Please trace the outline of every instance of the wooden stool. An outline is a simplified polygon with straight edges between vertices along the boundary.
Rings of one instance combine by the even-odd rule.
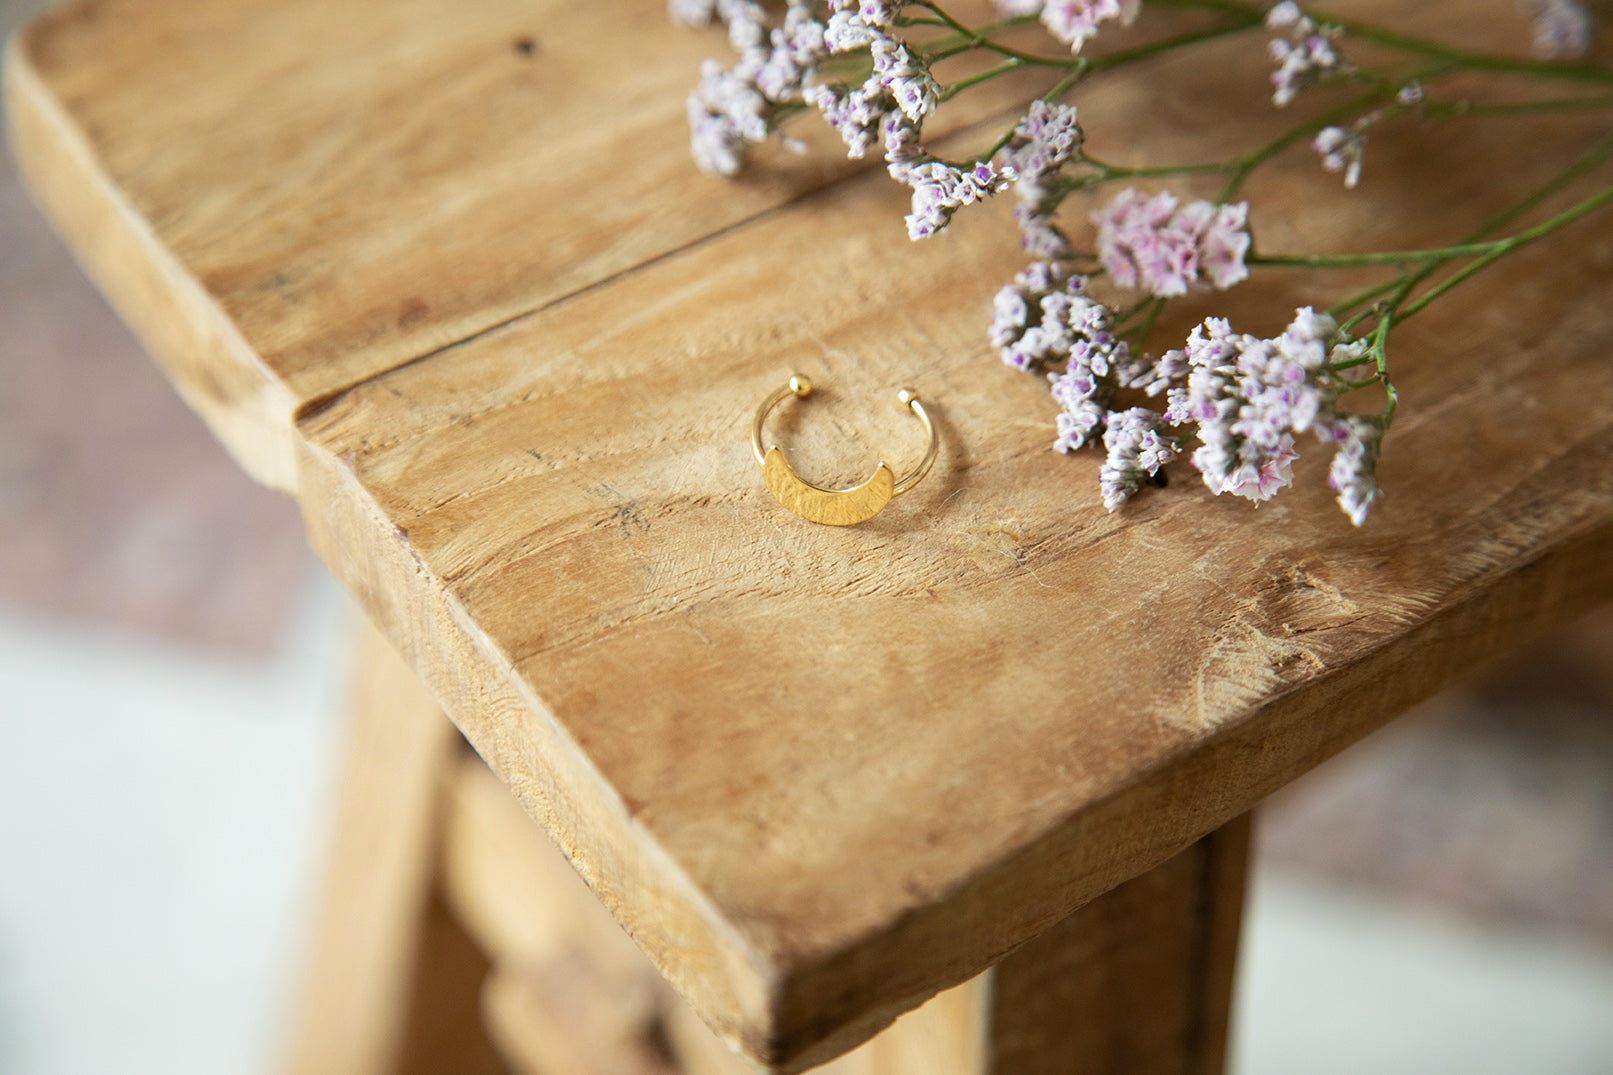
[[[660,3],[477,0],[344,5],[315,0],[73,0],[12,39],[4,68],[11,143],[35,194],[100,285],[244,469],[301,502],[312,542],[385,636],[366,640],[330,889],[293,1070],[363,1074],[425,1059],[407,969],[435,962],[431,928],[467,930],[489,959],[481,1007],[504,1062],[531,1073],[797,1070],[832,1060],[853,1072],[1212,1073],[1221,1065],[1250,810],[1261,798],[1466,671],[1613,593],[1613,325],[1598,314],[1613,298],[1606,219],[1465,285],[1465,304],[1432,308],[1396,338],[1403,408],[1381,467],[1389,498],[1359,532],[1340,519],[1312,456],[1291,493],[1258,512],[1181,483],[1108,516],[1097,502],[1097,460],[1052,457],[1046,387],[1001,368],[982,338],[990,293],[1021,266],[1001,203],[960,224],[943,249],[902,238],[900,193],[879,169],[841,160],[822,130],[806,158],[764,151],[753,174],[733,184],[700,177],[687,160],[682,98],[715,38],[663,26]],[[933,476],[867,525],[817,528],[781,512],[763,490],[745,435],[755,403],[797,368],[826,390],[790,437],[802,472],[849,479],[911,432],[877,398],[908,384],[930,402],[942,439]],[[1479,216],[1535,183],[1533,142],[1584,139],[1592,117],[1489,130],[1461,169],[1367,185],[1313,225],[1310,241],[1424,243],[1439,203],[1466,198]],[[1173,119],[1241,141],[1273,122],[1261,101],[1204,70]],[[1216,311],[1253,326],[1312,299],[1298,275],[1230,291]],[[1256,199],[1278,246],[1314,160],[1276,164]],[[1084,86],[1082,110],[1120,115],[1147,98],[1143,70]],[[1012,86],[960,97],[950,123],[1010,120]],[[438,704],[488,764],[466,764]],[[422,989],[482,975],[463,959]],[[1470,8],[1417,15],[1487,26]],[[1136,127],[1137,153],[1169,136]]]

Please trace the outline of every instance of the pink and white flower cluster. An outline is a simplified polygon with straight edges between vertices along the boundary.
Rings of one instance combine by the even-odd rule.
[[[701,170],[720,175],[736,175],[751,147],[764,140],[775,127],[779,106],[797,97],[818,63],[828,55],[823,24],[813,17],[814,6],[804,0],[790,0],[782,26],[769,27],[764,8],[750,0],[671,0],[670,9],[675,19],[699,26],[715,16],[727,22],[730,43],[741,55],[731,69],[710,58],[702,64],[700,80],[686,102],[692,154]]]
[[[1354,188],[1359,181],[1362,165],[1368,123],[1358,121],[1347,127],[1328,126],[1321,129],[1313,139],[1312,149],[1320,156],[1323,168],[1329,172],[1344,172],[1345,187]]]
[[[1174,439],[1159,433],[1162,419],[1158,412],[1142,407],[1134,407],[1122,412],[1110,412],[1103,438],[1107,454],[1100,471],[1100,488],[1106,509],[1112,513],[1126,500],[1138,492],[1144,480],[1157,474],[1160,468],[1174,459],[1178,453]]]
[[[1542,59],[1567,59],[1581,57],[1589,50],[1593,30],[1591,14],[1580,0],[1524,0],[1527,7],[1532,8],[1533,52]]]
[[[1016,127],[999,159],[1018,175],[1015,184],[1020,206],[1014,211],[1022,233],[1022,246],[1036,258],[1053,259],[1068,256],[1072,250],[1069,241],[1052,219],[1062,195],[1052,181],[1066,163],[1079,153],[1084,137],[1074,106],[1037,99]]]
[[[1284,332],[1271,340],[1232,332],[1226,320],[1211,317],[1194,329],[1181,356],[1189,368],[1186,386],[1172,387],[1164,420],[1173,425],[1195,424],[1200,445],[1191,457],[1209,489],[1263,502],[1291,482],[1296,434],[1311,431],[1324,442],[1342,442],[1354,460],[1336,486],[1341,502],[1358,526],[1375,491],[1370,472],[1377,450],[1362,443],[1369,421],[1341,413],[1336,403],[1345,386],[1337,368],[1357,362],[1367,349],[1366,341],[1349,341],[1332,317],[1302,307]]]
[[[1337,494],[1338,503],[1356,526],[1363,525],[1368,509],[1379,493],[1375,470],[1385,429],[1383,418],[1376,416],[1352,416],[1336,425],[1333,432],[1341,444],[1330,466],[1329,485]]]
[[[1247,203],[1219,205],[1203,200],[1183,204],[1167,191],[1148,198],[1129,187],[1091,217],[1098,229],[1098,256],[1114,282],[1124,288],[1139,288],[1161,298],[1185,294],[1202,281],[1217,289],[1227,289],[1248,276],[1245,258],[1252,240],[1247,229]]]
[[[1273,102],[1280,107],[1290,104],[1301,91],[1329,76],[1351,70],[1334,44],[1339,32],[1336,27],[1320,24],[1304,14],[1294,0],[1283,0],[1270,9],[1265,20],[1268,29],[1281,31],[1282,35],[1270,40],[1269,55],[1278,66],[1270,78],[1274,87]]]
[[[1006,188],[1013,180],[1013,171],[1000,171],[988,162],[979,162],[967,170],[939,161],[932,160],[908,167],[900,178],[912,187],[911,211],[905,218],[910,239],[916,240],[934,235],[945,229],[958,209],[983,199]]]
[[[1079,449],[1102,433],[1110,416],[1108,405],[1118,389],[1128,386],[1126,378],[1133,365],[1128,344],[1114,333],[1114,312],[1087,293],[1086,278],[1072,274],[1059,262],[1037,261],[996,294],[990,337],[1006,364],[1022,370],[1064,368],[1050,374],[1052,394],[1061,407],[1054,447],[1063,452]]]
[[[1007,15],[1038,15],[1042,23],[1054,37],[1070,46],[1072,51],[1078,53],[1086,41],[1097,34],[1102,23],[1113,20],[1124,26],[1134,22],[1140,10],[1140,0],[996,0],[996,6]]]
[[[963,168],[935,159],[923,147],[920,134],[924,119],[937,108],[940,88],[927,68],[894,32],[894,21],[901,4],[868,0],[835,0],[824,35],[827,48],[836,53],[868,48],[873,69],[862,85],[820,84],[805,87],[802,98],[816,107],[845,141],[849,157],[861,158],[883,137],[888,170],[893,177],[912,188],[910,212],[906,219],[910,238],[917,240],[945,230],[956,210],[1005,189],[1015,178],[1014,170],[982,161]]]

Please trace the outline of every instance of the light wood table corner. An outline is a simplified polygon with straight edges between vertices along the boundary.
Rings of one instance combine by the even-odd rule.
[[[804,158],[770,150],[736,183],[701,177],[687,160],[682,98],[717,37],[667,27],[660,2],[214,0],[70,0],[11,39],[4,70],[10,144],[37,200],[181,392],[250,475],[299,499],[312,543],[372,619],[326,911],[296,1052],[300,1071],[380,1072],[407,1063],[408,988],[428,901],[441,898],[490,958],[481,1014],[505,1062],[539,1074],[797,1069],[834,1059],[842,1072],[1216,1072],[1222,1064],[1251,808],[1267,795],[1438,688],[1612,593],[1613,230],[1599,217],[1406,326],[1396,361],[1403,403],[1382,464],[1385,499],[1358,531],[1332,505],[1318,452],[1301,461],[1295,489],[1258,511],[1183,479],[1107,515],[1097,498],[1097,458],[1054,458],[1046,387],[1002,367],[983,338],[991,293],[1020,267],[1002,204],[960,221],[940,248],[901,235],[901,193],[875,168],[841,160],[823,131]],[[919,450],[888,395],[910,385],[932,406],[942,438],[934,473],[866,525],[816,528],[769,500],[746,440],[754,404],[798,369],[825,391],[777,418],[802,473],[856,480],[878,456]],[[1489,128],[1485,145],[1442,144],[1449,171],[1377,176],[1325,217],[1312,241],[1420,243],[1439,204],[1461,199],[1480,213],[1538,179],[1530,138],[1572,147],[1596,120]],[[1272,118],[1215,72],[1174,71],[1188,82],[1181,127],[1242,138]],[[1282,160],[1257,184],[1257,224],[1284,240],[1315,161]],[[1298,273],[1226,294],[1229,316],[1254,327],[1311,299]],[[1151,73],[1095,80],[1080,102],[1094,129],[1146,107]],[[962,98],[953,131],[1010,118],[1014,86]],[[467,764],[438,706],[486,761]],[[1135,124],[1136,155],[1171,132]],[[1385,132],[1381,159],[1418,159]]]

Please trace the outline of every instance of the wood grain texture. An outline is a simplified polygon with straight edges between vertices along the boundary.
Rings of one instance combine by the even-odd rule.
[[[483,1005],[488,1027],[514,1068],[536,1075],[676,1075],[658,1044],[663,1038],[663,1009],[676,1000],[652,965],[598,903],[522,807],[479,759],[467,758],[451,779],[445,825],[442,882],[445,898],[493,964],[494,971],[484,989]]]
[[[287,1070],[295,1075],[389,1075],[399,1069],[420,945],[426,936],[430,888],[435,862],[443,780],[462,743],[436,702],[376,629],[364,622],[355,645],[353,697],[331,845],[293,1031]]]
[[[1329,500],[1319,452],[1299,464],[1297,488],[1263,508],[1211,497],[1189,474],[1108,516],[1097,499],[1098,457],[1055,458],[1046,386],[1003,368],[983,338],[991,293],[1021,266],[1004,203],[967,215],[938,243],[906,243],[902,193],[881,174],[778,159],[747,184],[713,187],[686,163],[677,112],[698,47],[659,26],[660,4],[349,8],[173,0],[164,6],[79,2],[26,35],[8,58],[13,137],[32,181],[68,235],[133,317],[174,335],[166,366],[180,384],[217,383],[214,428],[245,422],[277,447],[241,453],[298,490],[312,540],[619,921],[719,1035],[779,1068],[800,1068],[848,1049],[940,989],[964,981],[1093,898],[1161,862],[1465,670],[1613,593],[1612,231],[1605,213],[1470,285],[1396,334],[1402,409],[1381,468],[1387,496],[1365,529],[1352,530]],[[1547,161],[1601,133],[1594,118],[1374,133],[1367,180],[1348,196],[1299,152],[1250,186],[1264,249],[1427,244],[1451,204],[1480,217],[1546,176]],[[1083,86],[1077,102],[1106,159],[1208,158],[1286,122],[1225,72],[1256,63],[1227,41],[1221,53]],[[941,429],[941,457],[927,480],[861,527],[815,528],[782,511],[763,489],[745,437],[753,407],[793,369],[811,374],[822,394],[811,416],[779,415],[797,468],[825,481],[854,481],[908,432],[883,400],[899,385],[919,391]],[[544,115],[508,47],[518,9],[538,40],[567,40],[606,69],[627,53],[646,113],[569,102]],[[1264,333],[1327,292],[1298,272],[1185,306],[1162,330],[1175,337],[1208,311]],[[563,202],[533,193],[532,176],[591,149],[602,131],[631,140],[637,174],[569,188]],[[1385,4],[1378,9],[1456,21],[1469,43],[1495,45],[1512,8]],[[173,57],[195,55],[211,92],[194,95]]]
[[[594,967],[584,960],[493,971],[484,984],[482,992],[483,1019],[506,1062],[517,1075],[689,1075],[668,1056],[656,1051],[656,1043],[635,1037],[647,1018],[655,1015],[654,1009],[642,1006],[646,996],[637,993],[626,996],[609,992],[609,982],[596,976]]]
[[[1219,1075],[1223,1071],[1249,848],[1250,816],[1238,818],[1145,874],[1109,891],[1006,957],[993,968],[982,1075]]]
[[[514,1075],[491,1037],[482,992],[492,970],[485,956],[444,905],[435,890],[429,900],[419,942],[418,966],[399,1051],[400,1059],[393,1072],[398,1075]]]
[[[1366,529],[1350,530],[1325,492],[1325,458],[1310,456],[1287,500],[1260,508],[1215,499],[1187,479],[1110,517],[1098,505],[1095,457],[1060,462],[1046,453],[1051,410],[1043,387],[1003,371],[980,338],[987,286],[1015,269],[987,212],[959,226],[944,259],[878,238],[894,207],[881,176],[852,182],[686,253],[354,390],[305,422],[304,499],[314,544],[404,645],[479,749],[554,833],[610,909],[717,1029],[769,1063],[821,1061],[942,986],[963,980],[1092,897],[1160,862],[1467,668],[1609,593],[1609,327],[1592,310],[1609,299],[1606,227],[1523,257],[1519,277],[1472,286],[1469,307],[1426,314],[1403,336],[1403,416],[1382,469],[1389,496]],[[944,445],[933,477],[863,527],[828,530],[799,523],[761,489],[743,432],[751,404],[797,367],[841,391],[839,421],[803,422],[793,441],[809,469],[860,468],[895,434],[871,400],[891,384],[912,384],[932,402]],[[1302,296],[1273,286],[1230,297],[1237,324],[1293,306]],[[1529,329],[1507,323],[1500,311],[1539,311]],[[1384,227],[1417,223],[1379,206]],[[800,252],[787,264],[768,254],[774,244]]]
[[[1244,815],[1138,878],[1120,885],[1009,954],[998,965],[905,1015],[864,1045],[816,1070],[828,1075],[1216,1075],[1222,1070],[1249,845],[1249,815]],[[689,1075],[756,1075],[763,1070],[723,1045],[684,1002],[663,987],[653,967],[602,909],[506,788],[479,763],[466,761],[452,781],[445,829],[444,886],[449,903],[496,965],[483,996],[489,1027],[522,1075],[669,1075],[675,1069]]]
[[[721,184],[689,167],[683,101],[704,57],[727,52],[721,36],[672,27],[659,0],[580,5],[557,0],[362,3],[357,0],[77,0],[36,21],[11,42],[6,63],[7,126],[30,187],[95,279],[189,401],[253,477],[289,492],[293,485],[291,422],[296,411],[362,380],[755,217],[856,167],[831,150],[838,138],[822,130],[811,136],[814,152],[796,157],[774,146],[742,182]],[[1001,91],[969,100],[951,123],[965,123],[1002,108]]]
[[[455,769],[446,797],[441,877],[443,897],[494,965],[481,996],[488,1030],[519,1075],[756,1075],[763,1070],[717,1038],[693,1009],[666,987],[659,973],[601,906],[516,799],[480,762],[468,759]],[[823,1075],[989,1075],[987,1029],[993,1014],[992,971],[935,997],[853,1051],[815,1070]],[[1012,957],[1021,967],[1037,963],[1023,948]],[[1024,1022],[1010,1017],[1005,1024],[1024,1031]],[[1158,914],[1144,918],[1157,926]]]

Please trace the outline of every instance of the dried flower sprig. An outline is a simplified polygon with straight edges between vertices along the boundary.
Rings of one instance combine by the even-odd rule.
[[[1426,121],[1592,109],[1613,111],[1613,68],[1561,61],[1586,54],[1596,27],[1579,0],[1521,0],[1538,59],[1479,53],[1367,23],[1317,15],[1291,0],[1265,5],[1236,0],[1148,0],[1151,9],[1211,12],[1215,25],[1095,55],[1085,46],[1139,19],[1141,0],[994,0],[1000,20],[970,27],[933,0],[787,0],[780,19],[750,0],[669,0],[672,16],[693,26],[720,19],[739,58],[730,67],[708,60],[688,104],[693,156],[703,170],[732,176],[757,144],[778,135],[791,118],[815,110],[839,133],[853,159],[881,148],[889,175],[909,188],[908,234],[916,240],[936,235],[969,204],[1012,190],[1028,267],[995,296],[988,336],[1007,365],[1047,376],[1059,410],[1053,447],[1066,452],[1101,443],[1107,455],[1098,475],[1104,504],[1112,512],[1184,455],[1212,491],[1264,502],[1290,483],[1304,435],[1334,448],[1329,480],[1343,511],[1359,526],[1379,494],[1374,469],[1399,401],[1386,354],[1390,331],[1496,260],[1613,202],[1609,183],[1526,230],[1503,232],[1613,158],[1613,134],[1597,140],[1541,186],[1448,246],[1348,254],[1269,254],[1259,248],[1242,189],[1252,174],[1289,147],[1309,143],[1323,167],[1355,187],[1362,177],[1368,131],[1408,114]],[[1306,114],[1277,136],[1227,160],[1122,167],[1096,158],[1068,96],[1089,76],[1220,37],[1266,31],[1272,104],[1297,111],[1323,83],[1349,88],[1353,95]],[[1173,298],[1231,288],[1264,267],[1323,269],[1384,265],[1398,274],[1323,310],[1300,308],[1282,333],[1267,339],[1238,332],[1222,318],[1206,318],[1181,346],[1153,356],[1144,349],[1163,308]],[[1052,83],[999,138],[970,159],[944,160],[925,146],[924,123],[958,93],[1025,67],[1047,71]],[[1577,87],[1563,98],[1491,101],[1439,95],[1443,82],[1458,73],[1520,76]],[[1143,194],[1134,183],[1207,175],[1224,178],[1217,199],[1184,201],[1166,189]],[[1114,184],[1125,187],[1083,215],[1094,225],[1090,246],[1079,244],[1063,203]],[[964,53],[989,57],[992,65],[945,82],[941,65]],[[1004,35],[1038,23],[1057,44],[1043,52]],[[1359,413],[1351,395],[1372,387],[1386,399],[1378,413]],[[1095,295],[1093,286],[1142,296],[1129,306]],[[1377,50],[1397,59],[1363,68],[1349,57]],[[1163,409],[1125,404],[1164,397]]]

